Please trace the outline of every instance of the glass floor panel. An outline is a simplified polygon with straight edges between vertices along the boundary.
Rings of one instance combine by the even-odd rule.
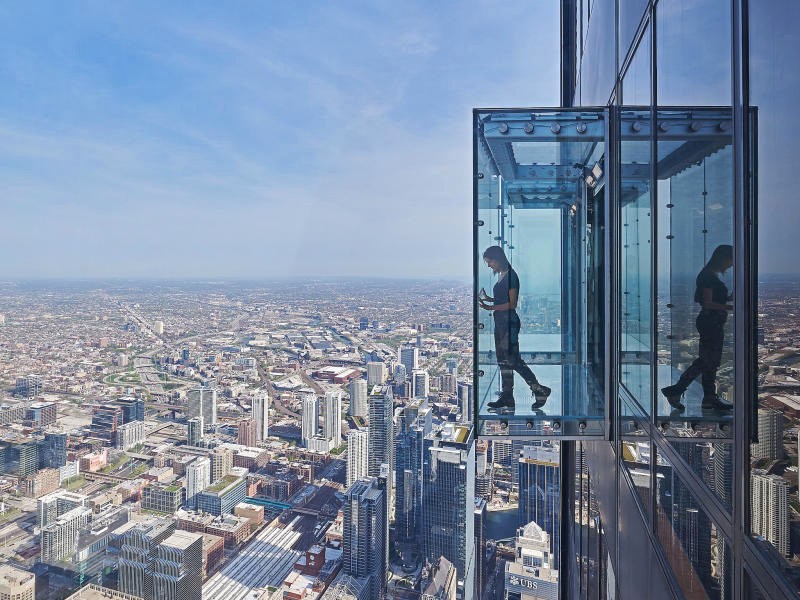
[[[592,375],[581,365],[536,364],[534,370],[539,382],[551,388],[552,392],[544,405],[536,410],[532,408],[534,399],[529,388],[521,377],[516,374],[514,387],[515,409],[512,413],[498,414],[489,410],[488,403],[497,399],[500,389],[499,367],[481,362],[485,374],[479,378],[479,397],[478,432],[480,436],[497,437],[581,437],[605,437],[605,410],[602,391],[598,388]]]
[[[703,393],[699,379],[690,384],[683,397],[682,401],[686,408],[683,412],[673,408],[660,391],[660,387],[670,381],[677,381],[681,373],[669,365],[658,365],[658,377],[659,387],[656,391],[657,405],[656,403],[657,415],[655,421],[665,435],[681,437],[707,437],[717,439],[724,439],[732,437],[733,411],[705,410],[701,408]],[[651,376],[651,366],[647,364],[628,364],[623,365],[629,381],[639,382],[641,390],[646,390],[649,396]],[[641,418],[650,411],[650,406],[643,407],[640,402],[631,399],[621,403],[621,418],[630,417]]]

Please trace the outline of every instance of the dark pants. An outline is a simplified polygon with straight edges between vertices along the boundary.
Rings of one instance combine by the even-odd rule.
[[[716,376],[721,360],[724,338],[724,326],[728,314],[719,311],[701,310],[696,320],[696,326],[699,333],[699,357],[686,369],[675,386],[683,393],[692,381],[701,375],[701,383],[705,397],[716,397]]]
[[[519,373],[529,386],[538,383],[536,376],[525,363],[520,355],[519,342],[520,321],[518,316],[514,311],[511,315],[495,313],[495,324],[494,335],[497,360],[501,375],[501,395],[509,395],[513,393],[514,379],[514,372]]]

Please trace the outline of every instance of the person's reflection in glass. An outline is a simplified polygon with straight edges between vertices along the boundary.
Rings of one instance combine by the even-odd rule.
[[[716,387],[716,376],[721,360],[724,337],[724,325],[732,305],[728,303],[733,299],[719,276],[733,265],[733,249],[731,245],[720,245],[714,251],[709,261],[697,276],[694,300],[702,307],[695,323],[699,334],[699,356],[683,373],[676,384],[662,388],[662,392],[672,407],[682,412],[686,408],[681,401],[681,397],[692,381],[700,375],[703,391],[702,409],[732,410],[732,405],[719,399]]]
[[[502,248],[498,246],[491,246],[484,251],[483,257],[487,265],[494,273],[498,274],[498,279],[493,288],[493,297],[488,296],[483,288],[479,292],[478,302],[482,308],[493,312],[495,349],[501,376],[501,390],[498,400],[488,403],[489,409],[500,412],[513,412],[515,408],[515,400],[513,394],[514,372],[518,372],[529,386],[534,397],[533,411],[544,405],[552,389],[540,384],[532,371],[525,363],[520,355],[519,343],[520,319],[516,312],[516,308],[519,297],[520,283],[518,275],[511,266]]]

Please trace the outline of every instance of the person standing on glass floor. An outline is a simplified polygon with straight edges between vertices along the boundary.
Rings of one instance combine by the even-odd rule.
[[[701,308],[695,323],[699,334],[699,348],[698,357],[683,373],[676,384],[662,388],[662,392],[672,407],[679,412],[686,409],[680,399],[692,381],[700,375],[703,391],[702,410],[732,410],[732,405],[719,399],[717,395],[716,382],[717,371],[721,362],[724,339],[724,327],[729,313],[734,308],[729,302],[733,299],[719,276],[733,265],[733,249],[731,245],[720,245],[714,251],[710,259],[697,276],[694,300]]]
[[[513,392],[515,372],[520,374],[530,388],[534,398],[533,411],[544,405],[551,392],[550,388],[540,384],[532,371],[521,357],[519,346],[519,334],[521,327],[521,322],[516,310],[519,298],[520,282],[518,275],[513,269],[502,248],[498,246],[491,246],[484,251],[483,257],[487,265],[498,277],[493,289],[493,296],[488,296],[483,288],[480,291],[478,301],[481,308],[493,312],[495,350],[501,377],[501,391],[498,399],[488,404],[489,409],[500,412],[514,412],[515,402]]]

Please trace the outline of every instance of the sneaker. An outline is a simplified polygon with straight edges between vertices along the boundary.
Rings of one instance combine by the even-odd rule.
[[[545,404],[552,390],[549,387],[536,383],[530,386],[533,395],[535,399],[534,403],[532,405],[532,410],[536,410]]]
[[[501,394],[497,401],[489,402],[487,405],[488,409],[494,411],[508,411],[513,412],[515,408],[515,401],[513,395],[507,392]]]
[[[733,405],[727,402],[721,400],[716,396],[708,396],[703,398],[701,406],[702,410],[713,410],[728,411],[733,409]]]
[[[668,386],[661,389],[662,393],[666,398],[670,405],[675,409],[681,411],[685,411],[685,405],[681,401],[683,393],[674,385]]]

